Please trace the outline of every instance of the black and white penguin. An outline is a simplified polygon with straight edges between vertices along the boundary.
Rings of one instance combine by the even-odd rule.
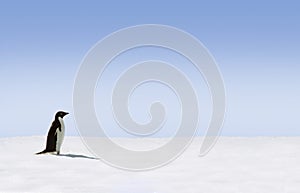
[[[60,150],[64,137],[65,131],[65,127],[63,119],[68,113],[66,112],[60,111],[56,113],[54,121],[53,121],[48,133],[47,140],[46,149],[43,151],[35,154],[42,154],[51,152],[55,152],[58,154],[60,154]]]

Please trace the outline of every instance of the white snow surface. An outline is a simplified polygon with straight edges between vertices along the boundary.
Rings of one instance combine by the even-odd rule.
[[[99,160],[93,159],[94,155],[88,151],[79,137],[66,137],[62,147],[61,156],[49,155],[34,155],[44,149],[45,137],[18,137],[14,138],[0,138],[0,192],[27,192],[42,193],[51,192],[124,193],[300,193],[300,137],[287,137],[273,138],[269,137],[249,138],[241,138],[221,137],[213,149],[204,157],[198,156],[202,139],[196,138],[189,148],[177,159],[169,164],[160,168],[143,172],[134,172],[117,169],[110,166]],[[138,147],[141,141],[136,139],[121,139],[122,143]],[[153,139],[153,144],[160,143],[163,139]]]

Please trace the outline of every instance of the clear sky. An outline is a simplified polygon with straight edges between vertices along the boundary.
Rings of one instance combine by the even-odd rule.
[[[226,136],[291,136],[300,135],[300,85],[300,21],[300,3],[296,1],[229,1],[185,1],[178,3],[174,1],[49,1],[13,1],[1,1],[0,8],[0,86],[1,90],[0,111],[0,137],[42,135],[46,133],[56,111],[60,109],[72,112],[72,93],[74,80],[81,61],[87,52],[95,43],[109,34],[124,27],[141,24],[164,24],[173,26],[189,32],[200,40],[210,51],[218,63],[223,75],[227,93],[227,112],[222,134]],[[66,118],[67,135],[77,135],[73,114]]]

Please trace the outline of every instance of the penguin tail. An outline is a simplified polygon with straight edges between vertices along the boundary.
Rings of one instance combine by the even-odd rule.
[[[38,155],[43,154],[49,152],[46,150],[44,150],[42,151],[34,154]]]

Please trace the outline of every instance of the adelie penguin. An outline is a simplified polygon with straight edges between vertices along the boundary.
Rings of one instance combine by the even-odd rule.
[[[65,131],[65,127],[63,119],[68,113],[66,112],[60,111],[56,113],[54,121],[53,121],[48,133],[47,138],[46,149],[36,154],[52,153],[56,153],[55,152],[59,155],[60,154],[60,150],[64,137]]]

